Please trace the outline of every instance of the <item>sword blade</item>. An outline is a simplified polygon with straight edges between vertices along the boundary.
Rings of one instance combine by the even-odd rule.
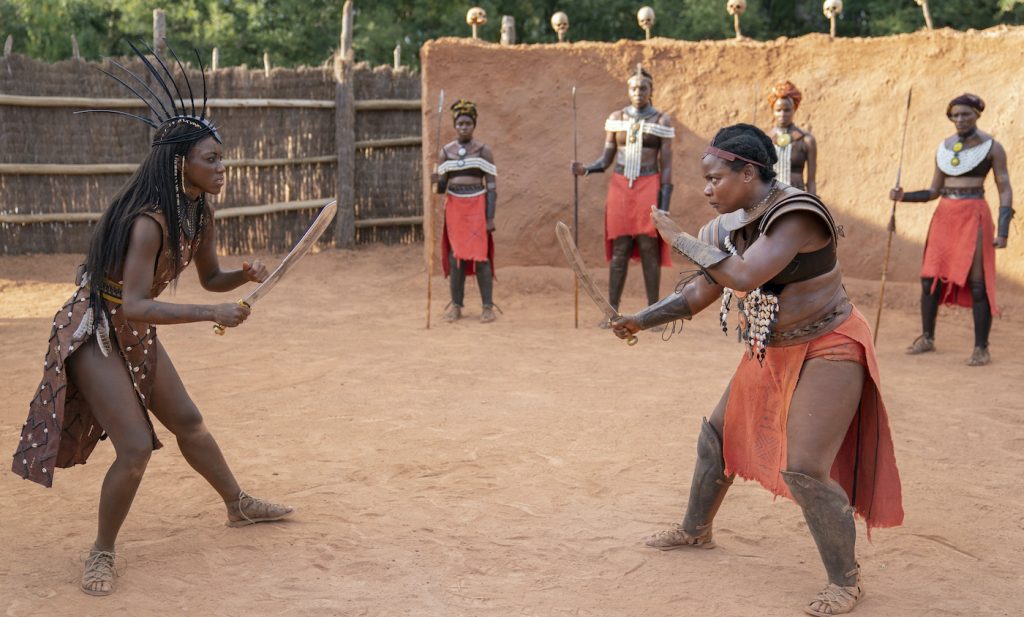
[[[556,225],[556,235],[569,264],[573,269],[582,289],[587,293],[606,318],[613,319],[617,318],[621,315],[613,308],[605,297],[597,288],[588,272],[580,254],[572,238],[572,234],[567,225],[560,221]]]
[[[337,202],[335,200],[325,205],[304,235],[277,267],[264,281],[241,301],[250,306],[270,291],[287,273],[290,269],[308,253],[325,231],[335,216],[337,209]]]

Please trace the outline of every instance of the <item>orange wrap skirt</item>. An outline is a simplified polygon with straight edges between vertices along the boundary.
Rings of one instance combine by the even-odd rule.
[[[872,528],[898,526],[903,520],[901,486],[887,414],[879,389],[879,374],[869,325],[859,311],[855,310],[837,329],[809,342],[783,347],[769,347],[762,365],[745,354],[733,378],[725,416],[723,441],[726,473],[757,481],[775,495],[793,499],[780,472],[786,469],[787,453],[786,443],[788,413],[804,362],[816,358],[858,362],[867,369],[860,404],[832,466],[831,475],[843,488],[857,514],[865,520],[869,533]]]
[[[995,234],[995,228],[991,212],[985,199],[951,199],[943,196],[939,202],[930,224],[924,251],[921,277],[934,279],[943,283],[941,303],[955,306],[972,307],[972,297],[967,282],[976,250],[979,228],[981,232],[981,245],[985,283],[992,315],[998,314],[996,299],[995,251],[992,241]]]
[[[657,205],[660,183],[660,175],[649,175],[637,177],[631,189],[628,180],[623,174],[613,173],[609,183],[605,214],[605,244],[607,260],[611,261],[613,240],[617,237],[646,235],[652,237],[660,237],[650,217],[651,206]],[[667,267],[672,265],[670,247],[662,240],[660,244],[660,266]],[[639,247],[634,243],[632,260],[640,260]]]
[[[482,192],[478,195],[464,196],[447,192],[444,207],[444,222],[441,251],[444,276],[449,276],[450,265],[448,257],[450,251],[458,261],[465,262],[465,274],[475,276],[475,261],[489,261],[492,265],[492,277],[493,272],[494,246],[492,236],[487,230],[486,219],[486,194]]]

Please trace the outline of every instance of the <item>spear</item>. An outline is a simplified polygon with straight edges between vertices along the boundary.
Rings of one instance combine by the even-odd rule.
[[[573,223],[574,242],[578,247],[579,241],[579,192],[578,188],[579,178],[574,172],[573,176],[574,182],[574,200]],[[576,86],[574,85],[571,90],[572,98],[572,123],[573,145],[573,160],[578,160],[577,137],[577,119],[576,96]],[[579,283],[578,279],[574,277],[574,327],[578,329],[579,323]]]
[[[881,277],[881,285],[874,331],[873,343],[877,344],[877,340],[883,307],[886,279],[890,259],[892,242],[896,227],[895,214],[897,201],[893,199],[888,227],[888,238]],[[912,85],[908,91],[899,158],[895,184],[896,188],[900,187],[902,166],[912,94]]]
[[[426,329],[430,330],[430,321],[432,294],[432,273],[434,265],[434,229],[435,225],[434,218],[434,214],[436,210],[433,206],[434,201],[432,198],[428,205],[431,208],[429,220],[425,235],[425,240],[428,245],[427,290],[426,319]],[[441,129],[445,94],[442,88],[439,95],[437,115],[437,126],[435,143],[439,149],[441,146]]]

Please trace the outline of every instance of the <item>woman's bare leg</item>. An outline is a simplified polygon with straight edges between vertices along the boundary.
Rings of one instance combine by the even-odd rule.
[[[172,362],[161,344],[158,340],[155,351],[157,358],[151,408],[154,415],[166,428],[172,432],[185,459],[214,489],[227,504],[238,499],[240,488],[216,441],[206,426],[201,414],[185,388]]]
[[[69,378],[88,403],[94,416],[109,437],[117,455],[104,479],[100,495],[97,535],[93,546],[96,551],[113,552],[118,533],[128,513],[148,463],[153,445],[151,429],[125,367],[123,358],[116,352],[105,358],[99,350],[93,338],[79,348],[68,360]],[[93,582],[88,586],[93,592],[108,593],[111,589],[111,581]]]
[[[242,524],[280,519],[292,512],[292,508],[259,500],[243,494],[215,439],[206,426],[201,414],[189,395],[162,344],[158,341],[154,351],[157,355],[156,374],[152,396],[151,410],[158,420],[174,434],[184,458],[217,492],[226,504],[229,521]]]

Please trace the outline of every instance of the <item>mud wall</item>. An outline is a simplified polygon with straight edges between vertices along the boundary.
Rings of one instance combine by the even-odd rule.
[[[840,245],[841,260],[847,276],[877,280],[883,264],[890,204],[886,196],[895,179],[907,88],[914,87],[902,180],[908,190],[925,188],[932,178],[935,147],[954,130],[944,115],[947,101],[966,90],[980,95],[989,105],[978,124],[1003,144],[1008,152],[1011,181],[1016,182],[1020,214],[1010,232],[1010,248],[997,253],[1001,292],[1024,297],[1024,203],[1024,121],[1018,119],[1024,98],[1020,85],[1024,63],[1024,30],[1002,27],[980,32],[934,31],[871,39],[851,38],[832,40],[821,34],[766,42],[652,40],[648,42],[582,43],[504,47],[465,39],[440,39],[422,47],[425,165],[434,166],[437,97],[443,87],[448,104],[462,96],[479,104],[478,138],[493,146],[498,167],[497,266],[563,263],[553,232],[554,222],[572,218],[573,182],[567,168],[573,153],[571,87],[576,85],[579,159],[590,162],[599,156],[603,141],[602,124],[608,113],[627,104],[625,81],[634,63],[641,62],[655,77],[654,104],[671,113],[675,120],[673,217],[694,231],[713,214],[704,201],[698,161],[703,148],[717,129],[730,123],[754,121],[764,129],[772,124],[765,94],[773,82],[789,78],[805,93],[796,117],[797,124],[813,132],[819,142],[818,190],[845,229],[846,239]],[[916,280],[929,220],[937,202],[899,205],[889,280]],[[580,178],[580,237],[583,254],[594,266],[603,262],[603,207],[607,176]],[[995,216],[999,198],[990,175],[985,191]],[[442,142],[455,138],[449,115],[442,119]],[[430,203],[429,186],[424,186],[425,203]]]

